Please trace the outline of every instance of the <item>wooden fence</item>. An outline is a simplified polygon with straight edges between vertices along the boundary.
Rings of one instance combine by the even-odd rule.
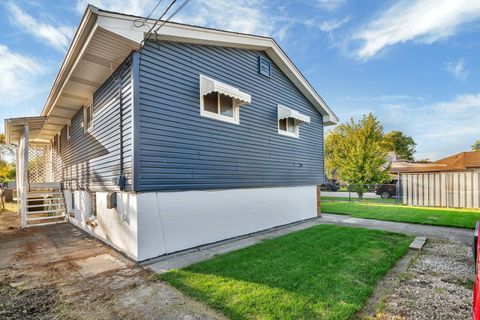
[[[480,171],[467,171],[465,172],[431,173],[406,173],[401,175],[401,187],[403,202],[404,204],[418,206],[444,207],[461,208],[480,208],[480,195],[479,191],[480,181]]]

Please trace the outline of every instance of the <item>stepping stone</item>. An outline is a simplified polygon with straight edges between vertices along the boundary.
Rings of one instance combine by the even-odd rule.
[[[409,248],[411,249],[418,250],[422,250],[422,249],[426,242],[426,237],[416,237],[414,241],[410,244]]]

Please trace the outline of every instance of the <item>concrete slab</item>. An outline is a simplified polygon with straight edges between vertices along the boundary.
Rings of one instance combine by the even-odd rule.
[[[123,262],[113,256],[109,254],[101,254],[96,256],[85,259],[78,260],[73,262],[80,267],[78,270],[79,273],[86,277],[99,274],[105,272],[109,271],[118,270],[128,266]]]
[[[414,241],[410,244],[409,248],[415,250],[422,250],[422,249],[426,242],[426,237],[416,237]]]

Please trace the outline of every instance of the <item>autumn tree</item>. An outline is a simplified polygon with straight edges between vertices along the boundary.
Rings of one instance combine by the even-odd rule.
[[[387,151],[393,151],[400,159],[409,161],[413,161],[415,152],[416,143],[412,137],[406,135],[400,131],[395,130],[390,132],[384,136],[384,146]]]
[[[370,113],[357,122],[352,119],[347,123],[339,125],[330,132],[326,138],[326,156],[327,168],[336,168],[341,179],[352,185],[353,190],[358,193],[359,198],[362,198],[367,188],[363,185],[370,184],[383,183],[389,179],[388,171],[381,167],[385,164],[386,151],[384,147],[384,139],[383,129],[376,117]]]
[[[478,140],[477,140],[473,143],[471,147],[472,149],[472,151],[480,151],[480,139]]]

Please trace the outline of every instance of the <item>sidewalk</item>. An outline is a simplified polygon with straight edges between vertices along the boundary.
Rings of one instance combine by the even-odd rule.
[[[438,238],[462,243],[466,245],[471,245],[473,240],[474,230],[470,229],[457,228],[436,226],[416,224],[396,222],[357,218],[352,217],[348,215],[342,215],[322,213],[322,217],[319,219],[319,223],[358,227],[388,231],[407,234],[411,235]]]
[[[356,218],[346,215],[339,215],[322,213],[322,217],[309,220],[259,232],[248,236],[231,239],[189,250],[150,260],[142,264],[156,272],[163,273],[173,269],[179,269],[195,263],[213,258],[215,255],[222,254],[241,249],[258,243],[266,239],[274,238],[311,227],[320,224],[331,224],[389,231],[417,236],[421,236],[445,239],[462,243],[466,245],[470,245],[473,238],[473,230],[466,229],[442,227],[384,221]]]

